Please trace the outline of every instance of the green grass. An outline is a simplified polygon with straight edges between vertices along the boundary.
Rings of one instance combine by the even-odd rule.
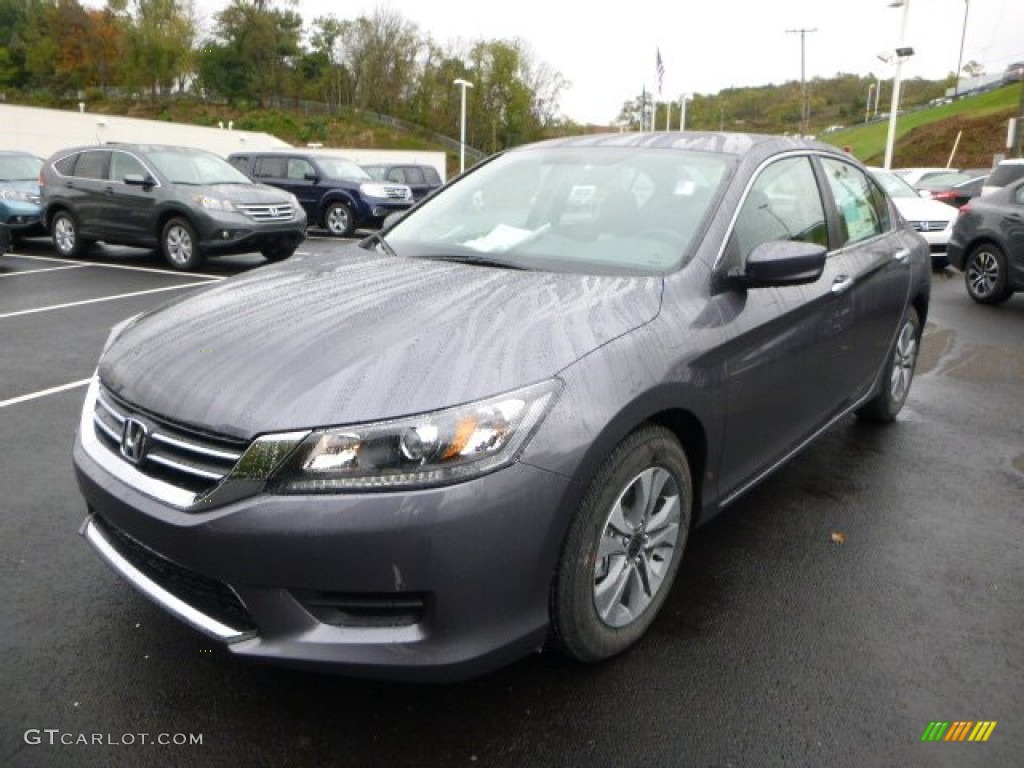
[[[952,103],[933,108],[900,115],[897,121],[896,136],[897,140],[917,127],[959,116],[975,118],[1016,110],[1020,97],[1020,85],[1010,85],[978,95],[966,97]],[[869,159],[881,156],[884,152],[888,127],[888,119],[882,121],[849,128],[821,137],[825,142],[842,147],[850,147],[856,158]]]

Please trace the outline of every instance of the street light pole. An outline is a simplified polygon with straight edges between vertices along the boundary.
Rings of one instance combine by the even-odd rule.
[[[680,131],[686,131],[686,103],[688,98],[686,94],[682,94],[680,98],[681,106],[681,110]]]
[[[899,46],[896,50],[895,74],[893,80],[893,89],[884,161],[884,169],[891,169],[900,96],[902,62],[904,58],[912,54],[912,50],[908,49],[905,45],[906,32],[909,13],[910,0],[894,0],[889,7],[902,7],[903,11],[899,41]]]
[[[796,33],[800,34],[801,49],[801,135],[808,135],[809,109],[805,72],[805,42],[806,34],[817,32],[816,28],[787,29],[787,33]]]
[[[965,9],[961,41],[958,61],[958,65],[955,78],[954,91],[954,101],[959,97],[959,83],[962,72],[962,63],[968,17],[969,7],[969,0],[964,0],[965,4]]]
[[[465,168],[466,123],[466,88],[473,88],[473,84],[465,79],[460,78],[453,81],[453,83],[461,88],[460,134],[460,174],[464,172]]]
[[[871,113],[872,99],[872,93],[875,88],[875,83],[870,83],[867,95],[866,109],[865,114],[865,124],[869,121]]]

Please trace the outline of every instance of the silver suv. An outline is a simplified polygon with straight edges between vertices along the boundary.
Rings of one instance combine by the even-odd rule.
[[[305,238],[306,214],[292,193],[254,183],[220,157],[203,150],[170,146],[118,144],[75,148],[56,153],[45,164],[40,177],[44,217],[59,256],[80,257],[94,241],[160,249],[170,266],[179,270],[196,270],[209,255],[259,251],[269,262],[288,259]]]

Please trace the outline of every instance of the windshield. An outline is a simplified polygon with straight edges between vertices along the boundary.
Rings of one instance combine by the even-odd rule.
[[[150,151],[146,157],[166,179],[172,183],[192,185],[251,184],[251,180],[220,157],[203,151],[182,149],[163,149]]]
[[[892,172],[881,170],[872,170],[872,174],[890,196],[894,198],[919,197],[919,194],[904,180]]]
[[[359,166],[352,162],[341,158],[325,157],[319,156],[317,161],[329,178],[338,179],[349,179],[361,181],[370,180],[371,178],[369,174]]]
[[[43,161],[36,157],[26,154],[0,155],[0,181],[37,181]]]
[[[511,266],[552,271],[653,274],[676,268],[695,246],[698,232],[735,160],[730,156],[703,152],[629,147],[539,147],[506,153],[480,167],[417,208],[386,233],[388,244],[401,256],[459,259],[476,263],[494,261]]]

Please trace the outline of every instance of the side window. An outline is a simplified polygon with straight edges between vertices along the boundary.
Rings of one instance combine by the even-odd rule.
[[[1024,185],[1017,187],[1014,197],[1016,203],[1024,205]]]
[[[294,180],[301,181],[306,179],[307,174],[315,175],[315,170],[312,165],[308,160],[301,158],[292,158],[288,160],[287,177],[290,180]]]
[[[841,241],[838,245],[843,246],[872,238],[887,231],[890,225],[886,198],[875,183],[870,180],[867,175],[854,166],[839,160],[824,158],[822,162],[835,203],[840,215]]]
[[[75,164],[73,175],[80,178],[103,180],[107,179],[107,159],[110,153],[105,151],[85,151],[78,155],[77,161]]]
[[[288,158],[284,157],[258,157],[254,164],[253,176],[257,178],[286,178],[287,174],[287,166]]]
[[[434,185],[438,185],[442,184],[439,174],[433,167],[425,166],[423,169],[427,183]]]
[[[126,175],[133,174],[140,175],[144,178],[150,174],[145,167],[138,159],[131,155],[124,152],[115,151],[111,153],[110,171],[109,176],[112,181],[123,182]]]
[[[62,158],[53,165],[62,176],[73,176],[74,167],[78,157],[75,153]]]
[[[419,168],[409,167],[405,169],[406,178],[405,182],[409,184],[423,184],[424,182],[422,171]]]
[[[390,181],[398,183],[405,183],[406,177],[403,169],[399,168],[393,168],[388,171],[387,178]]]
[[[228,162],[235,168],[243,173],[248,174],[249,157],[243,156],[236,156],[228,158]]]
[[[755,247],[765,242],[787,240],[815,243],[827,247],[828,241],[824,209],[810,159],[806,157],[793,157],[776,162],[766,168],[755,180],[740,211],[730,243],[730,258],[743,264]]]

